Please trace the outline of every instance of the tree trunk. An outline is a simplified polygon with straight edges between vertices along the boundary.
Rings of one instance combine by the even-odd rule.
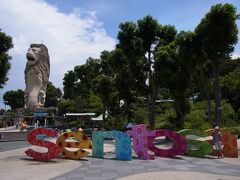
[[[184,99],[175,99],[176,112],[177,116],[177,127],[182,129],[184,124],[184,121],[186,113],[186,104]]]
[[[156,107],[155,100],[154,102],[150,102],[149,105],[149,121],[150,129],[153,130],[154,130],[156,121]]]
[[[156,99],[157,95],[158,87],[155,83],[154,85],[154,73],[152,69],[152,64],[153,62],[151,60],[151,51],[149,48],[148,55],[148,64],[149,72],[148,70],[149,75],[149,79],[148,96],[148,101],[149,117],[149,125],[151,130],[153,130],[155,128],[156,116]]]
[[[218,125],[219,127],[221,120],[221,113],[222,109],[221,102],[221,93],[220,80],[219,76],[220,72],[219,66],[217,63],[213,65],[214,84],[214,88],[215,104],[215,112],[214,125]]]
[[[212,112],[211,103],[211,99],[209,94],[207,94],[207,106],[208,118],[209,122],[212,122]]]
[[[201,85],[202,83],[205,98],[207,99],[207,106],[208,118],[209,122],[212,122],[212,115],[211,102],[211,98],[209,94],[206,81],[203,74],[202,70],[200,68],[199,73],[200,71],[199,75],[200,73],[200,78],[202,82]]]
[[[103,113],[102,111],[103,119],[103,128],[105,128],[105,117],[106,109],[106,105],[107,104],[103,103]]]

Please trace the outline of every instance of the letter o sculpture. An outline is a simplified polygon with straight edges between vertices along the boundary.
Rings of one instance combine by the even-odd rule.
[[[157,130],[153,131],[155,133],[155,137],[148,136],[148,149],[156,153],[154,154],[161,157],[173,157],[176,155],[182,154],[185,152],[186,148],[186,139],[180,135],[173,131],[167,130]],[[157,147],[153,144],[155,138],[160,136],[164,136],[170,138],[172,141],[174,145],[173,146],[171,149],[161,149]]]

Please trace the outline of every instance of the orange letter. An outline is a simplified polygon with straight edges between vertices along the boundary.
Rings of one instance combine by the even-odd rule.
[[[83,157],[85,157],[90,153],[86,151],[81,149],[80,149],[76,151],[70,151],[65,148],[65,147],[70,148],[79,148],[92,149],[92,143],[90,139],[85,135],[81,132],[67,132],[60,135],[57,140],[57,144],[60,148],[61,153],[66,157],[70,159],[79,159]],[[77,139],[74,143],[74,139],[72,139],[72,142],[66,140],[73,137]]]

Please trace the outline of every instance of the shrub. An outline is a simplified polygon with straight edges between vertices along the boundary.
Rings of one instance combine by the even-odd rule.
[[[184,128],[193,129],[193,130],[202,131],[206,130],[210,128],[211,128],[211,122],[209,122],[204,110],[197,110],[199,109],[191,111],[189,114],[187,114],[185,119]]]

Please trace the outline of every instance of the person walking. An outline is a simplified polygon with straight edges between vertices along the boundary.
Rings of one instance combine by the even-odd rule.
[[[221,151],[222,147],[222,135],[220,131],[220,128],[217,126],[214,127],[214,132],[212,133],[213,141],[215,148],[216,149],[218,158],[223,158],[223,155]]]

